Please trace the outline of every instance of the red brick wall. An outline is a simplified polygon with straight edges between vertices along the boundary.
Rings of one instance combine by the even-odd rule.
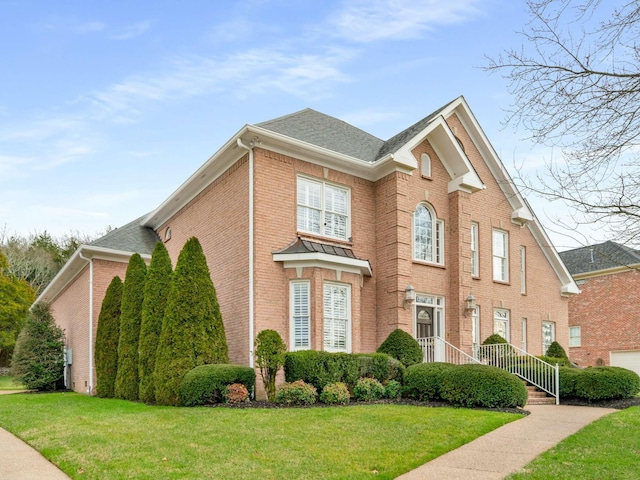
[[[581,326],[581,347],[568,347],[567,351],[571,360],[581,366],[595,366],[600,360],[607,366],[610,361],[610,351],[640,349],[640,312],[637,306],[640,301],[640,270],[630,270],[624,272],[587,278],[578,285],[582,292],[569,300],[569,326]]]

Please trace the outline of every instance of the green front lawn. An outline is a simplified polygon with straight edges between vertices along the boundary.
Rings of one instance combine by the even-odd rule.
[[[71,393],[0,395],[0,425],[31,444],[73,478],[114,479],[201,479],[205,478],[262,479],[391,479],[521,416],[512,414],[475,410],[394,405],[362,405],[347,407],[283,409],[190,408],[156,407],[126,401],[102,399]]]
[[[0,390],[4,391],[7,390],[24,390],[24,386],[19,384],[14,383],[13,378],[9,376],[0,376]]]
[[[639,478],[640,472],[640,407],[632,407],[606,416],[585,427],[577,433],[567,438],[554,447],[537,458],[524,468],[526,472],[507,477],[511,480],[571,480],[575,479],[588,480],[614,479],[619,480],[635,480]]]

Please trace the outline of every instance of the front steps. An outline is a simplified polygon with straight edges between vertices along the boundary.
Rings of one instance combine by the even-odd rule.
[[[546,392],[542,391],[538,391],[535,386],[527,385],[525,384],[528,391],[528,399],[526,405],[555,405],[556,403],[555,398],[548,396]]]

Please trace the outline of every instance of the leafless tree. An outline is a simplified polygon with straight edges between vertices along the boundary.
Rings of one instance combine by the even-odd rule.
[[[499,72],[508,80],[514,100],[505,123],[526,129],[535,142],[556,148],[562,154],[547,160],[547,172],[534,178],[521,176],[524,187],[551,200],[563,200],[571,208],[573,221],[576,225],[591,224],[593,229],[606,230],[616,241],[640,247],[640,2],[625,0],[615,2],[610,0],[528,0],[530,19],[521,32],[523,40],[521,48],[504,51],[496,58],[489,58],[486,70]]]

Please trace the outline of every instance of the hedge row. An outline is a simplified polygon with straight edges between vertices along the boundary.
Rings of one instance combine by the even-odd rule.
[[[243,366],[228,364],[209,364],[196,367],[186,373],[181,383],[179,392],[180,404],[184,406],[197,406],[224,402],[227,386],[234,384],[241,384],[245,386],[248,391],[252,391],[255,385],[255,372],[252,368]]]
[[[560,397],[574,397],[589,400],[602,400],[626,398],[636,395],[640,390],[640,378],[635,372],[619,367],[591,367],[584,369],[579,369],[560,367]]]

